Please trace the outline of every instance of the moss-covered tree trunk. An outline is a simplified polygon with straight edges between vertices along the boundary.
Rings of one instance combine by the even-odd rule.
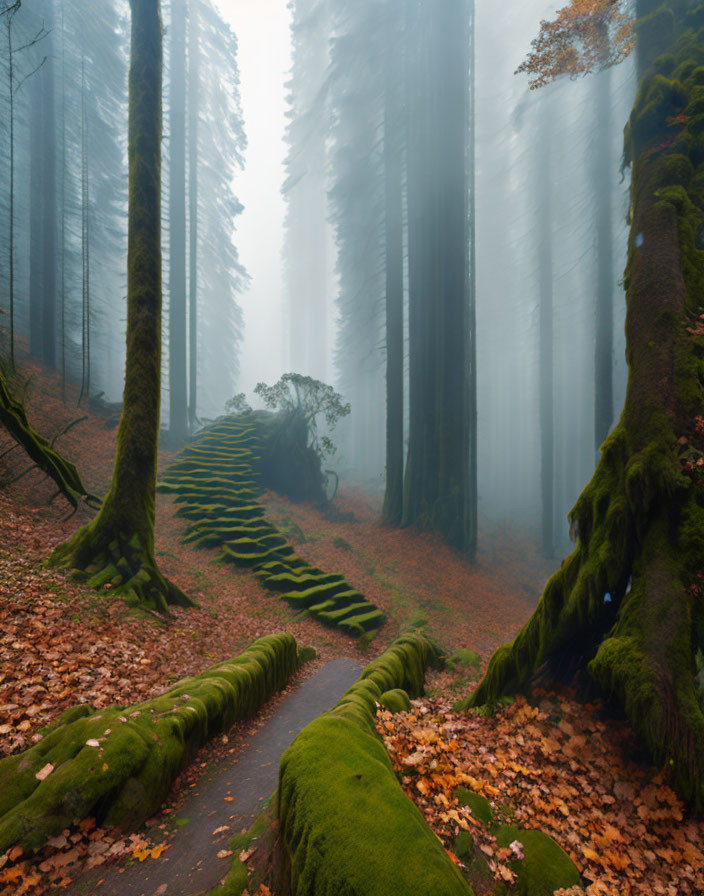
[[[158,0],[131,0],[132,11],[129,130],[128,302],[126,370],[122,415],[118,431],[116,457],[111,488],[97,517],[52,554],[50,563],[83,571],[94,588],[108,585],[128,602],[165,610],[168,604],[190,605],[189,599],[157,570],[154,553],[154,520],[160,400],[161,338],[161,235],[160,230],[162,103],[162,34]]]
[[[704,810],[704,698],[702,668],[704,630],[704,266],[704,3],[685,7],[674,0],[639,22],[639,61],[651,62],[643,74],[627,134],[627,149],[632,165],[632,224],[627,272],[627,355],[629,378],[625,407],[619,425],[605,442],[597,470],[571,513],[578,546],[548,583],[536,610],[512,644],[499,648],[470,703],[479,705],[527,685],[541,666],[561,678],[585,667],[605,694],[617,698],[656,762],[668,764],[678,790],[696,811]]]

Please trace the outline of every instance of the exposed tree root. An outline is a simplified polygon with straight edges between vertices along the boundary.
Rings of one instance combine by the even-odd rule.
[[[0,421],[16,441],[26,452],[36,467],[40,469],[55,482],[61,493],[75,509],[82,500],[94,508],[100,507],[100,500],[86,491],[75,466],[60,455],[49,441],[39,434],[28,421],[24,405],[12,396],[3,370],[0,367]]]
[[[125,601],[128,605],[153,610],[168,615],[170,606],[190,607],[196,605],[189,597],[159,571],[152,551],[146,548],[138,535],[115,537],[108,542],[100,532],[98,519],[82,528],[53,552],[47,565],[71,569],[77,579],[98,590],[107,591]]]

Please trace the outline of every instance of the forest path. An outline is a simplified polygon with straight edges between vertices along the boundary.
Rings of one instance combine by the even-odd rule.
[[[158,860],[151,859],[126,867],[122,864],[98,868],[88,872],[68,887],[50,892],[70,896],[197,896],[214,888],[229,870],[232,858],[217,859],[217,852],[227,849],[227,841],[243,828],[249,827],[252,817],[277,786],[279,759],[301,729],[323,712],[332,707],[345,690],[357,679],[362,666],[345,657],[330,661],[277,707],[273,714],[233,757],[228,757],[205,771],[197,785],[178,809],[178,816],[189,823],[175,831],[169,847]],[[214,837],[215,829],[227,826],[226,830]]]

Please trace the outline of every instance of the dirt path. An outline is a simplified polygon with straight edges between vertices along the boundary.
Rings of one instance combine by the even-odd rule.
[[[230,858],[218,859],[217,852],[225,848],[230,837],[249,825],[259,806],[276,789],[279,758],[301,729],[320,714],[330,708],[359,675],[361,667],[349,658],[338,658],[326,664],[322,669],[302,683],[299,689],[284,701],[234,758],[228,758],[209,770],[179,809],[179,817],[189,822],[175,832],[170,848],[158,859],[128,866],[116,865],[91,871],[67,888],[51,892],[70,896],[185,896],[197,896],[215,887],[229,870]],[[217,836],[212,836],[215,830],[226,825],[227,829]]]

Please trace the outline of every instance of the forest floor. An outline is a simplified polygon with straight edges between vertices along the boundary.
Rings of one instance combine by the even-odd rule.
[[[608,718],[599,703],[582,704],[572,692],[537,693],[487,718],[452,711],[452,701],[468,692],[496,646],[511,638],[528,617],[551,568],[526,538],[510,532],[484,533],[477,565],[471,566],[431,535],[381,526],[378,501],[343,489],[334,504],[341,513],[333,520],[314,507],[293,504],[272,493],[264,498],[269,515],[306,559],[327,571],[339,573],[389,615],[389,621],[367,648],[294,612],[248,573],[211,562],[215,553],[179,543],[185,522],[175,515],[172,498],[157,498],[157,556],[163,572],[199,602],[198,608],[174,611],[170,622],[131,611],[121,601],[104,597],[41,565],[52,548],[89,518],[84,510],[66,520],[69,509],[61,497],[50,505],[54,487],[37,470],[2,488],[29,465],[18,450],[3,456],[12,442],[0,431],[0,755],[22,750],[40,738],[39,729],[76,702],[134,704],[158,693],[172,683],[238,653],[253,637],[289,629],[300,642],[315,645],[319,658],[298,676],[308,676],[334,657],[347,656],[362,664],[382,651],[401,630],[416,629],[436,637],[450,653],[468,647],[480,655],[480,669],[460,667],[429,677],[429,697],[415,703],[412,714],[380,715],[379,725],[405,788],[451,853],[456,833],[469,829],[489,863],[490,878],[510,880],[509,856],[476,828],[469,812],[457,804],[453,789],[460,783],[486,795],[502,817],[513,817],[524,827],[539,827],[555,838],[584,873],[588,894],[695,894],[704,892],[704,824],[688,820],[662,772],[632,758],[639,755],[626,724]],[[128,838],[95,829],[89,822],[61,836],[33,861],[16,853],[0,856],[0,896],[40,893],[52,887],[71,894],[74,875],[88,863],[95,867],[129,855],[132,861],[156,861],[161,853],[145,831]],[[77,394],[69,387],[64,404],[58,380],[22,360],[22,372],[33,376],[25,394],[31,422],[50,438],[77,417],[88,416],[58,440],[57,447],[76,464],[89,490],[103,495],[111,478],[115,430],[106,426],[110,414],[76,409]],[[278,697],[252,726],[241,726],[206,750],[175,788],[172,801],[215,759],[231,752],[286,695]],[[162,817],[154,831],[169,827]]]

